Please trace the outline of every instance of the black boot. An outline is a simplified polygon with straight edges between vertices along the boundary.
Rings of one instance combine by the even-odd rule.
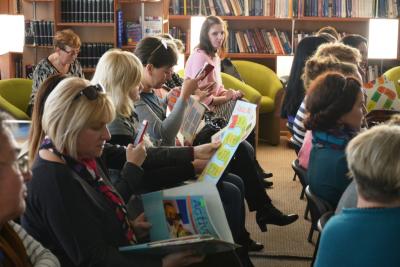
[[[273,176],[274,175],[270,172],[265,172],[261,166],[260,165],[258,161],[259,160],[254,159],[255,166],[258,174],[262,179],[267,178],[269,178]]]
[[[248,251],[258,252],[256,251],[261,251],[264,247],[265,246],[261,243],[254,240],[252,240],[249,236],[248,245],[247,243]]]
[[[275,225],[282,226],[290,224],[294,222],[298,219],[298,215],[296,214],[292,214],[286,215],[284,214],[274,206],[273,207],[272,203],[267,203],[262,209],[257,211],[256,216],[256,221],[258,225],[262,232],[268,231],[267,230],[267,224],[271,224]]]
[[[263,187],[266,188],[264,189],[271,188],[273,186],[273,182],[265,180],[262,180]]]

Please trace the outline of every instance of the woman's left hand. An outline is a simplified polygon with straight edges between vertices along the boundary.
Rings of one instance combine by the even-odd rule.
[[[209,144],[205,144],[197,146],[194,147],[194,158],[195,160],[198,159],[206,160],[210,159],[215,152],[217,150],[221,143],[207,143]]]
[[[148,222],[143,212],[140,215],[133,220],[131,220],[129,221],[130,225],[134,232],[137,239],[143,239],[149,236],[149,232],[152,225]]]

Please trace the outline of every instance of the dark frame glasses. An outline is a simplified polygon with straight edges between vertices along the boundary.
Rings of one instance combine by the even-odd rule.
[[[71,56],[72,55],[78,55],[80,53],[80,49],[79,48],[78,52],[74,49],[72,47],[70,51],[68,51],[66,50],[66,46],[62,47],[59,47],[60,49],[66,53]]]
[[[74,98],[73,100],[77,100],[80,96],[85,95],[88,100],[94,100],[98,98],[99,93],[105,93],[105,91],[103,87],[99,84],[95,84],[97,85],[90,85],[81,90]]]

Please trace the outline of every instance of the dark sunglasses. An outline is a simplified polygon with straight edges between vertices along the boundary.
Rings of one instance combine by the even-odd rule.
[[[78,99],[80,96],[84,95],[90,100],[94,100],[98,98],[99,93],[105,93],[105,91],[103,87],[99,84],[95,84],[97,85],[91,85],[83,89],[75,96],[74,100]]]

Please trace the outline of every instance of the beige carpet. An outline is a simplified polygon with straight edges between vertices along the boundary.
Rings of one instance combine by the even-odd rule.
[[[268,225],[268,232],[262,233],[255,222],[255,213],[247,213],[247,217],[246,222],[248,231],[251,233],[252,238],[264,244],[264,250],[258,253],[252,253],[252,258],[256,266],[309,266],[314,249],[314,245],[307,242],[307,237],[310,225],[310,222],[303,218],[306,202],[306,200],[300,200],[301,185],[298,180],[292,181],[294,172],[291,167],[291,163],[296,157],[294,151],[288,148],[285,139],[281,139],[281,145],[276,147],[260,144],[257,154],[257,158],[264,169],[273,172],[273,177],[271,181],[275,182],[273,188],[266,191],[273,201],[274,205],[282,211],[286,213],[298,213],[300,218],[294,223],[288,226],[283,227]],[[314,242],[318,234],[314,233]]]

